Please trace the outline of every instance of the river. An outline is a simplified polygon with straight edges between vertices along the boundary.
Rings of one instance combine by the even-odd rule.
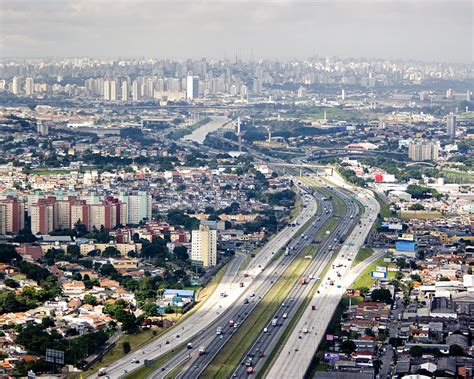
[[[221,128],[226,123],[231,120],[224,116],[211,116],[211,121],[197,129],[190,134],[183,137],[184,140],[196,142],[202,144],[208,134],[217,130]]]

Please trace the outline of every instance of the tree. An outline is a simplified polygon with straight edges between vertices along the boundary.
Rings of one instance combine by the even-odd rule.
[[[131,350],[131,347],[129,342],[128,341],[124,341],[122,344],[122,347],[124,354],[128,354]]]
[[[425,208],[422,204],[418,203],[417,203],[410,205],[409,210],[418,211],[424,210]]]
[[[457,345],[458,344],[454,344],[450,346],[449,351],[449,355],[452,356],[464,356],[465,354],[465,353],[461,346]]]
[[[21,256],[16,252],[15,247],[16,246],[12,245],[1,243],[0,246],[0,262],[4,263],[8,263],[12,261],[14,259],[21,259]]]
[[[102,254],[103,257],[116,257],[120,255],[119,251],[113,246],[107,246],[104,250]]]
[[[374,289],[371,294],[371,297],[372,301],[383,302],[387,304],[392,304],[393,300],[392,301],[392,296],[389,290],[385,289]]]
[[[356,349],[357,348],[355,343],[351,340],[346,340],[342,342],[340,346],[340,351],[348,355],[352,354]]]
[[[411,356],[414,357],[421,357],[423,354],[423,348],[419,346],[412,346],[409,351]]]
[[[186,246],[180,245],[181,246],[176,246],[173,251],[174,254],[176,258],[181,260],[185,261],[189,259],[189,253],[188,255]]]
[[[83,302],[86,304],[92,305],[93,306],[97,305],[97,300],[95,296],[88,294],[86,294],[83,299]]]
[[[67,254],[75,258],[79,258],[81,254],[80,253],[80,247],[77,245],[68,245],[67,248]]]

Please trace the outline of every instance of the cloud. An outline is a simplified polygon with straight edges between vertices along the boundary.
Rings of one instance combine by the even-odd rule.
[[[256,58],[273,58],[306,57],[314,52],[325,55],[409,58],[428,60],[472,62],[473,41],[472,4],[470,0],[356,0],[311,1],[295,0],[226,0],[216,1],[177,0],[171,1],[127,0],[1,0],[0,5],[1,56],[140,56],[182,58],[207,56],[221,58],[226,54],[233,55],[239,50],[244,57],[250,57],[252,50]]]

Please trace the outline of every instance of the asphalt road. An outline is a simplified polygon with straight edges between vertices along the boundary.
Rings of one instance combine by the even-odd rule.
[[[226,309],[230,309],[245,292],[250,293],[249,287],[251,283],[255,282],[257,288],[262,282],[262,268],[273,265],[288,257],[282,257],[276,261],[272,260],[273,255],[288,243],[297,231],[316,213],[317,208],[316,199],[303,196],[303,202],[305,206],[295,222],[298,226],[285,228],[267,243],[245,269],[247,277],[243,277],[243,273],[240,268],[245,258],[241,255],[237,255],[230,263],[222,279],[215,290],[204,303],[200,309],[189,316],[179,324],[136,351],[131,352],[121,359],[106,367],[107,375],[113,378],[119,378],[140,367],[145,359],[154,359],[176,348],[184,342],[201,334],[211,326],[223,320],[222,314]],[[96,378],[98,374],[93,374],[88,378]],[[221,297],[220,292],[225,292],[227,296]],[[240,283],[244,283],[244,287],[240,287]]]
[[[280,259],[271,261],[262,271],[263,266],[259,268],[260,272],[255,278],[245,293],[235,305],[225,311],[222,318],[213,324],[213,329],[208,330],[195,340],[191,340],[193,349],[175,355],[173,359],[158,369],[152,377],[157,378],[163,377],[181,362],[188,360],[187,370],[179,377],[197,378],[218,352],[230,338],[237,329],[228,325],[230,319],[241,324],[248,316],[277,280],[299,252],[311,243],[313,237],[328,218],[332,216],[332,202],[314,191],[310,190],[322,205],[321,210],[327,209],[327,213],[323,212],[315,222],[311,224],[305,232],[296,238],[292,239],[288,246],[289,255],[282,255]],[[206,354],[199,356],[198,351],[201,346],[205,348]],[[222,328],[222,334],[217,335],[217,327]],[[295,234],[289,229],[286,233],[291,234],[290,239]],[[249,299],[248,304],[243,301]],[[303,197],[308,199],[309,194]],[[259,252],[257,256],[263,253]]]
[[[285,300],[281,305],[272,318],[272,320],[277,320],[277,326],[273,326],[272,321],[267,325],[258,338],[249,350],[240,364],[234,372],[233,377],[248,378],[247,368],[252,367],[257,373],[269,356],[270,353],[276,346],[281,336],[285,331],[297,311],[311,292],[313,287],[318,281],[324,270],[330,262],[334,254],[333,251],[337,249],[340,237],[346,235],[357,220],[357,216],[359,209],[356,203],[346,194],[336,190],[332,190],[334,194],[343,200],[346,205],[346,211],[337,227],[322,243],[318,252],[306,270],[303,276],[306,278],[312,278],[307,285],[295,284]]]
[[[340,178],[336,177],[332,179],[336,184],[352,192],[354,197],[364,206],[364,212],[360,219],[360,224],[356,226],[339,251],[338,255],[334,261],[334,265],[322,279],[322,283],[319,289],[320,294],[315,294],[312,300],[284,345],[266,376],[268,378],[303,378],[331,319],[342,296],[353,281],[372,262],[380,257],[378,253],[351,269],[351,264],[359,249],[363,244],[379,211],[379,204],[369,192],[359,188],[355,188],[340,181]],[[334,285],[330,285],[330,281],[334,281]],[[316,310],[311,310],[314,304]]]

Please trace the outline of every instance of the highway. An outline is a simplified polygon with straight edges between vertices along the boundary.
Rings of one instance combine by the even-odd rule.
[[[311,242],[310,236],[315,235],[324,222],[331,217],[333,211],[332,202],[320,194],[310,190],[321,205],[318,210],[319,219],[309,225],[306,231],[292,240],[288,245],[288,255],[284,254],[277,260],[272,260],[266,267],[260,266],[259,273],[248,287],[244,294],[235,305],[226,310],[221,318],[213,323],[213,328],[202,333],[197,339],[189,341],[193,344],[193,349],[176,354],[171,360],[161,367],[150,377],[157,378],[163,377],[181,362],[189,359],[188,370],[182,377],[197,378],[212,359],[237,329],[228,325],[230,319],[242,324],[258,303],[270,289],[301,250]],[[198,349],[205,347],[206,354],[199,356]],[[218,336],[216,331],[219,326],[222,330],[222,334]],[[313,197],[307,194],[302,198],[308,200]],[[325,208],[329,213],[320,213]],[[295,233],[291,232],[292,238]],[[244,299],[248,299],[247,304]]]
[[[275,348],[278,342],[298,310],[305,300],[310,294],[324,270],[330,262],[339,243],[340,238],[346,235],[353,226],[356,221],[359,210],[358,204],[343,192],[330,189],[334,194],[344,201],[346,205],[346,212],[341,218],[340,222],[331,234],[322,242],[318,251],[305,271],[303,276],[308,279],[308,284],[303,285],[299,282],[290,284],[294,286],[285,300],[280,306],[273,316],[272,319],[249,350],[240,364],[234,372],[233,377],[248,378],[247,369],[251,366],[256,373],[268,358],[268,354]],[[273,319],[277,324],[275,327]]]
[[[359,264],[355,268],[351,268],[352,262],[360,248],[363,244],[379,211],[379,205],[370,192],[359,188],[355,188],[342,181],[339,176],[331,177],[333,184],[340,186],[354,193],[354,197],[364,206],[364,212],[360,219],[360,223],[354,229],[341,248],[333,263],[332,267],[321,280],[320,293],[316,293],[291,334],[283,346],[279,348],[279,353],[266,375],[267,378],[303,378],[324,335],[327,327],[343,294],[353,281],[371,261],[374,257]],[[329,285],[332,280],[335,285]],[[314,305],[315,310],[311,310]]]
[[[282,257],[278,260],[272,260],[273,255],[286,245],[303,225],[314,216],[317,210],[317,204],[314,198],[302,196],[303,206],[302,211],[294,221],[295,227],[290,226],[286,227],[266,244],[250,262],[245,271],[248,276],[244,278],[241,266],[243,259],[241,255],[237,255],[234,262],[230,263],[221,281],[214,292],[208,298],[199,310],[193,313],[177,325],[138,350],[130,353],[106,367],[107,375],[112,378],[119,378],[140,367],[145,359],[154,359],[176,348],[184,342],[196,336],[203,331],[207,330],[210,325],[214,325],[222,319],[222,312],[227,309],[231,309],[233,305],[243,294],[254,280],[258,283],[262,281],[261,277],[262,268],[277,263],[287,257]],[[98,374],[93,374],[88,378],[96,378]],[[225,297],[219,296],[222,292],[227,293]],[[240,287],[240,283],[244,283],[244,287]]]

